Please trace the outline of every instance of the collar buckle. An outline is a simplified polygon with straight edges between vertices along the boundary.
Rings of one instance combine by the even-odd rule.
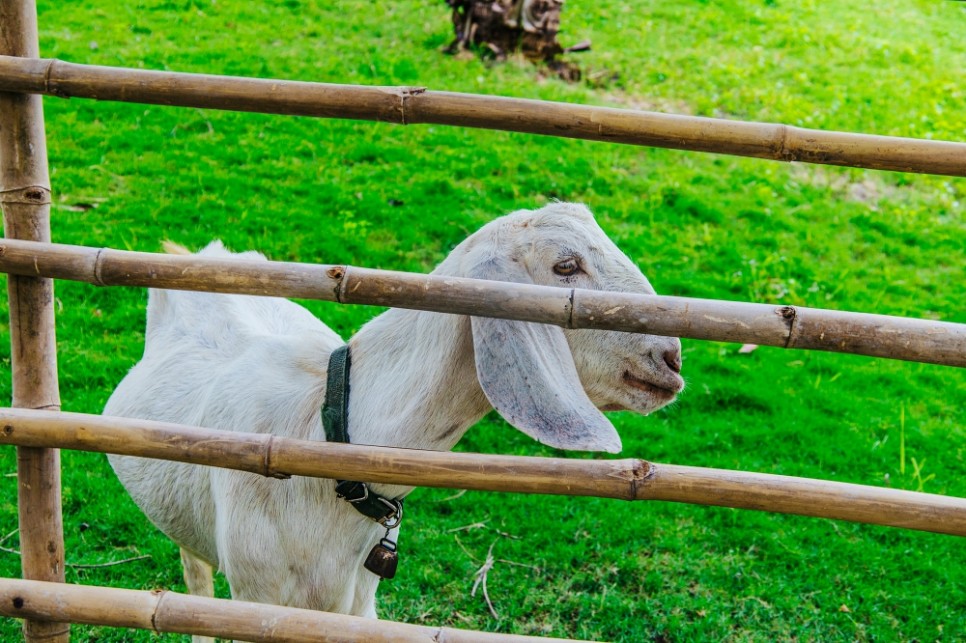
[[[378,495],[377,500],[385,505],[391,512],[377,521],[388,530],[395,528],[402,522],[403,514],[403,504],[401,500],[395,499],[391,499]]]
[[[394,528],[400,524],[403,516],[403,500],[388,498],[371,490],[368,484],[363,482],[342,480],[337,482],[336,489],[337,496],[344,500],[360,513],[389,529]]]

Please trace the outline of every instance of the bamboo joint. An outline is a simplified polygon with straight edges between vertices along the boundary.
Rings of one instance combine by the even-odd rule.
[[[48,187],[41,185],[30,185],[25,187],[9,188],[0,190],[0,203],[7,204],[14,204],[33,205],[37,206],[44,205],[49,205],[51,202],[51,191]]]

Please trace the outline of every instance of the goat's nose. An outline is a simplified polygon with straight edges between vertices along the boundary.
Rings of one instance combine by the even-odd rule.
[[[680,374],[682,363],[681,353],[679,349],[668,349],[663,354],[663,358],[665,363],[670,369],[672,371]]]

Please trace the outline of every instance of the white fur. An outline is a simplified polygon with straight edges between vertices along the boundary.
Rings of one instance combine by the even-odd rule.
[[[352,365],[348,431],[354,443],[438,450],[452,449],[467,429],[494,407],[515,426],[542,441],[561,448],[620,451],[620,438],[598,408],[622,408],[647,413],[668,403],[684,385],[679,375],[680,345],[677,339],[607,331],[571,330],[536,324],[394,309],[372,320],[352,338]],[[109,459],[124,485],[149,518],[184,550],[189,591],[210,594],[209,563],[226,574],[234,598],[374,617],[377,577],[363,568],[363,559],[385,530],[335,497],[334,481],[301,477],[281,481],[239,471],[112,455]],[[145,353],[108,401],[105,414],[324,441],[320,418],[329,355],[343,340],[303,308],[285,299],[232,295],[150,290]],[[636,266],[607,238],[583,205],[555,203],[536,211],[521,211],[490,222],[456,248],[433,274],[649,294],[655,292]],[[552,267],[569,257],[577,257],[583,271],[570,277],[557,276]],[[373,485],[382,495],[401,496],[412,490],[408,487]],[[216,241],[200,254],[225,257],[229,253]],[[238,255],[261,261],[257,252]]]

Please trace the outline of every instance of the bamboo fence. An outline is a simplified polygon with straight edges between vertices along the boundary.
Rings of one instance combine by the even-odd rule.
[[[125,285],[308,298],[517,319],[574,328],[595,328],[843,352],[966,367],[966,325],[795,307],[573,290],[371,270],[361,268],[160,255],[50,244],[50,192],[40,94],[329,118],[367,119],[401,124],[432,123],[793,161],[966,177],[966,144],[804,129],[778,124],[754,123],[400,87],[368,87],[136,70],[76,64],[39,58],[35,0],[0,0],[0,196],[7,239],[0,243],[0,269],[9,273],[14,409],[0,409],[0,443],[18,445],[18,488],[24,580],[0,579],[0,614],[28,619],[24,630],[27,641],[67,641],[69,621],[266,641],[425,641],[530,640],[526,638],[406,625],[286,608],[152,592],[65,585],[58,447],[134,455],[233,468],[281,478],[296,475],[339,477],[398,484],[684,502],[810,515],[966,536],[966,499],[799,478],[653,463],[641,460],[567,460],[457,454],[312,442],[129,419],[59,413],[51,277],[104,285]]]
[[[68,621],[78,623],[150,630],[157,633],[168,632],[224,637],[251,642],[332,643],[564,643],[570,639],[555,639],[414,625],[294,608],[239,601],[190,596],[162,590],[140,591],[13,579],[0,579],[0,615],[9,617]]]
[[[161,459],[242,470],[279,479],[294,475],[359,480],[367,482],[489,491],[614,498],[632,501],[658,500],[796,514],[966,536],[966,499],[852,484],[775,475],[654,463],[638,459],[586,460],[437,452],[302,440],[141,420],[69,413],[0,409],[0,444],[49,446]]]
[[[5,237],[42,242],[50,242],[50,189],[42,104],[39,96],[0,93],[0,198]],[[35,276],[11,276],[8,280],[10,318],[13,406],[36,409],[60,409],[57,369],[52,280]],[[60,458],[58,449],[25,447],[17,449],[18,500],[22,574],[26,579],[64,582],[64,552],[61,504]],[[37,58],[39,54],[36,12],[33,0],[18,1],[2,0],[0,4],[0,54]],[[23,628],[28,640],[68,641],[69,624],[28,620]]]
[[[372,87],[141,70],[70,63],[53,59],[24,59],[0,56],[0,90],[57,96],[329,118],[365,119],[403,124],[429,123],[499,130],[770,159],[966,177],[966,144],[807,129],[780,124],[747,122],[533,100],[436,91],[415,87]]]
[[[966,367],[966,324],[799,307],[573,289],[367,269],[341,265],[320,265],[136,252],[0,239],[0,270],[12,274],[69,279],[99,285],[148,287],[290,297],[407,308],[459,314],[508,318],[575,328],[590,328],[858,354]]]

